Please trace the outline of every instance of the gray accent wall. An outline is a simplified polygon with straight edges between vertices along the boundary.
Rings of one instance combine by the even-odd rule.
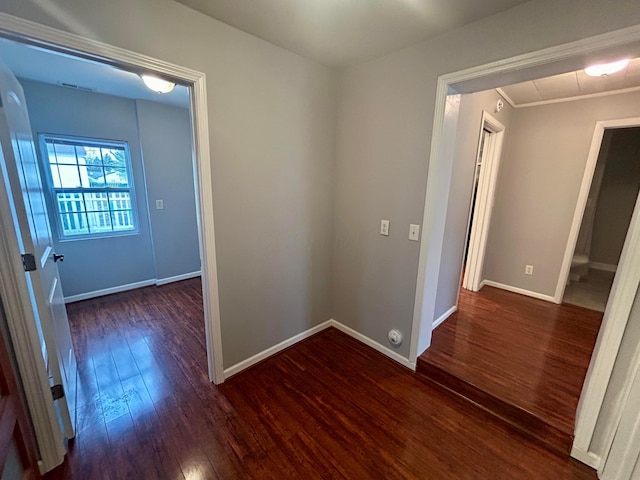
[[[544,295],[553,296],[556,288],[590,146],[597,121],[640,116],[640,92],[602,97],[517,109],[512,113],[509,133],[506,139],[498,182],[492,222],[490,227],[483,278],[492,281]],[[526,264],[534,265],[534,276],[528,276],[523,273]]]
[[[318,324],[331,317],[330,281],[333,229],[333,173],[335,153],[336,75],[334,71],[204,15],[171,0],[112,0],[108,2],[87,2],[83,0],[50,0],[45,4],[31,0],[19,2],[0,0],[1,11],[206,73],[210,145],[224,366],[229,367]]]
[[[22,80],[34,138],[41,134],[56,134],[128,142],[136,199],[139,233],[88,239],[59,240],[54,233],[54,246],[56,253],[65,255],[64,262],[58,262],[64,294],[70,296],[133,283],[155,279],[154,259],[145,190],[144,173],[139,140],[135,102],[131,100],[34,82]],[[51,197],[46,196],[49,212],[55,212]],[[38,143],[38,156],[43,156]]]
[[[334,319],[362,332],[383,345],[388,345],[385,332],[394,327],[402,329],[408,345],[410,341],[419,253],[416,243],[407,241],[409,223],[422,223],[438,76],[640,23],[640,4],[622,0],[604,3],[594,0],[540,0],[527,3],[387,55],[341,70],[340,78],[335,208],[336,248],[334,252]],[[378,233],[380,218],[388,218],[392,224],[390,238],[382,239]],[[427,276],[425,289],[436,289],[440,279]],[[442,202],[436,208],[445,208],[446,198]],[[486,90],[486,86],[465,91]],[[511,82],[524,80],[513,76]],[[406,354],[408,347],[399,351]]]
[[[590,261],[616,266],[620,257],[640,188],[640,128],[630,128],[613,130],[598,202],[596,209],[592,237]]]
[[[462,269],[468,235],[468,231],[478,146],[482,127],[482,116],[484,110],[505,127],[505,139],[509,134],[509,123],[513,108],[494,90],[461,95],[450,189],[446,212],[445,235],[442,249],[440,273],[437,287],[435,321],[456,305],[460,286]],[[503,99],[504,107],[500,112],[495,112],[498,99]]]
[[[0,0],[1,11],[198,70],[206,74],[222,330],[225,368],[305,330],[332,316],[386,346],[387,330],[398,326],[406,337],[399,354],[408,355],[413,312],[419,244],[407,240],[409,224],[422,222],[438,76],[640,23],[640,3],[623,0],[535,0],[404,49],[336,72],[168,0],[113,0],[109,2],[87,2],[83,0],[49,0],[45,6],[34,0]],[[385,240],[378,235],[380,218],[391,220],[391,235]],[[426,288],[437,289],[438,279],[427,278]]]
[[[189,110],[143,100],[136,100],[136,106],[140,140],[145,174],[153,247],[156,278],[161,280],[181,275],[200,271],[200,259],[191,137],[191,122]],[[156,209],[156,200],[163,200],[163,209]]]

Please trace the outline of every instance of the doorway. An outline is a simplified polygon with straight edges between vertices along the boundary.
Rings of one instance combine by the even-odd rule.
[[[582,395],[581,406],[578,413],[578,426],[573,455],[592,466],[598,466],[599,458],[588,453],[589,441],[602,400],[600,388],[606,388],[613,364],[613,359],[604,359],[610,355],[605,353],[604,343],[616,353],[629,311],[625,306],[612,315],[618,321],[605,322],[600,335],[604,340],[598,344]],[[430,344],[433,318],[437,318],[437,304],[427,290],[422,291],[425,284],[438,284],[443,264],[423,245],[420,264],[421,272],[418,284],[415,313],[414,332],[417,336],[412,355],[422,351]],[[425,210],[425,231],[431,231],[437,242],[444,230],[445,220],[433,212],[449,185],[442,187],[442,172],[449,168],[451,160],[440,147],[439,140],[445,117],[442,113],[442,117],[436,118],[434,129],[435,138],[431,158],[439,161],[430,163]],[[451,87],[463,92],[474,91],[471,86],[476,79],[496,80],[500,73],[519,68],[524,64],[535,65],[534,61],[529,55],[514,59],[510,67],[505,67],[503,63],[483,67],[484,75],[477,72],[460,72],[442,77],[439,81],[439,95],[443,95]],[[568,45],[562,58],[567,58],[567,51],[589,53],[594,52],[616,36],[612,35],[610,39],[599,38],[590,45]],[[549,63],[556,59],[560,50],[552,52],[537,52],[535,62]],[[626,281],[620,283],[628,293],[636,290],[637,281],[629,277]],[[444,97],[439,96],[440,106],[436,111],[444,110]],[[590,417],[590,425],[583,429],[579,426]],[[631,240],[637,237],[633,228],[629,231]],[[550,299],[554,298],[553,292],[546,295]],[[629,258],[635,258],[635,254],[630,254]],[[615,322],[620,328],[612,327]],[[442,152],[442,159],[437,155]],[[439,285],[438,292],[442,291]]]
[[[505,128],[500,122],[487,112],[482,111],[482,121],[471,200],[471,210],[469,216],[469,224],[463,268],[464,272],[462,286],[466,289],[472,291],[479,291],[482,278],[482,272],[493,205],[504,138]]]
[[[198,72],[157,61],[151,58],[94,42],[85,41],[73,35],[54,31],[28,22],[14,21],[7,29],[12,33],[6,36],[30,43],[46,50],[53,49],[71,56],[90,57],[95,61],[164,75],[183,83],[191,89],[193,110],[191,117],[192,133],[191,144],[193,151],[198,214],[198,230],[200,256],[202,260],[202,284],[204,311],[204,333],[207,350],[206,360],[209,380],[219,383],[223,381],[215,255],[213,228],[213,219],[206,105],[204,99],[204,76]],[[46,375],[39,350],[36,328],[29,324],[25,325],[24,318],[34,318],[35,314],[19,316],[17,309],[8,308],[7,317],[23,378],[36,379],[32,381],[25,381],[25,391],[31,407],[37,439],[42,458],[42,471],[47,471],[59,464],[63,459],[64,451],[60,449],[61,437],[53,410]],[[0,270],[4,284],[15,284],[19,295],[14,298],[29,298],[21,292],[24,287],[16,265],[6,266]],[[9,246],[13,252],[19,249],[18,244]],[[2,296],[9,295],[7,289],[3,287]],[[6,215],[9,210],[2,207],[1,212]],[[2,222],[8,226],[11,222]]]
[[[604,312],[618,265],[640,187],[640,172],[637,167],[636,153],[640,148],[640,127],[622,127],[606,129],[602,138],[590,188],[571,262],[571,266],[563,295],[563,302],[581,306]]]

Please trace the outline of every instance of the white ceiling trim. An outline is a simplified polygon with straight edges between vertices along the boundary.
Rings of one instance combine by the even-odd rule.
[[[602,97],[633,92],[640,91],[640,86],[623,89],[587,94],[564,98],[545,100],[520,104],[515,104],[501,88],[496,88],[496,91],[505,98],[505,99],[512,107],[517,109],[531,107],[568,102],[587,99],[591,98]]]

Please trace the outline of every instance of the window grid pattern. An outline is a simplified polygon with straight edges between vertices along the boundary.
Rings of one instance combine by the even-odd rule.
[[[57,212],[61,229],[61,236],[65,237],[134,231],[136,228],[132,200],[131,177],[127,152],[124,144],[75,141],[45,136],[44,141],[47,151],[48,165]]]

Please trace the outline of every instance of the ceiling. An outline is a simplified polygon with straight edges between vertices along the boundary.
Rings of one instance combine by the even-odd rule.
[[[295,53],[329,66],[342,66],[379,56],[410,45],[428,37],[456,28],[524,3],[528,0],[286,0],[175,0],[198,11]]]
[[[582,70],[576,71],[502,87],[500,92],[505,94],[513,105],[520,107],[543,102],[549,102],[602,93],[635,88],[640,88],[640,57],[631,60],[625,70],[603,77],[590,77]]]
[[[111,66],[92,61],[79,58],[0,38],[0,59],[17,77],[57,85],[76,86],[80,89],[127,98],[148,100],[189,108],[189,91],[187,87],[177,85],[173,91],[167,94],[159,94],[148,89],[137,74],[121,70]]]

